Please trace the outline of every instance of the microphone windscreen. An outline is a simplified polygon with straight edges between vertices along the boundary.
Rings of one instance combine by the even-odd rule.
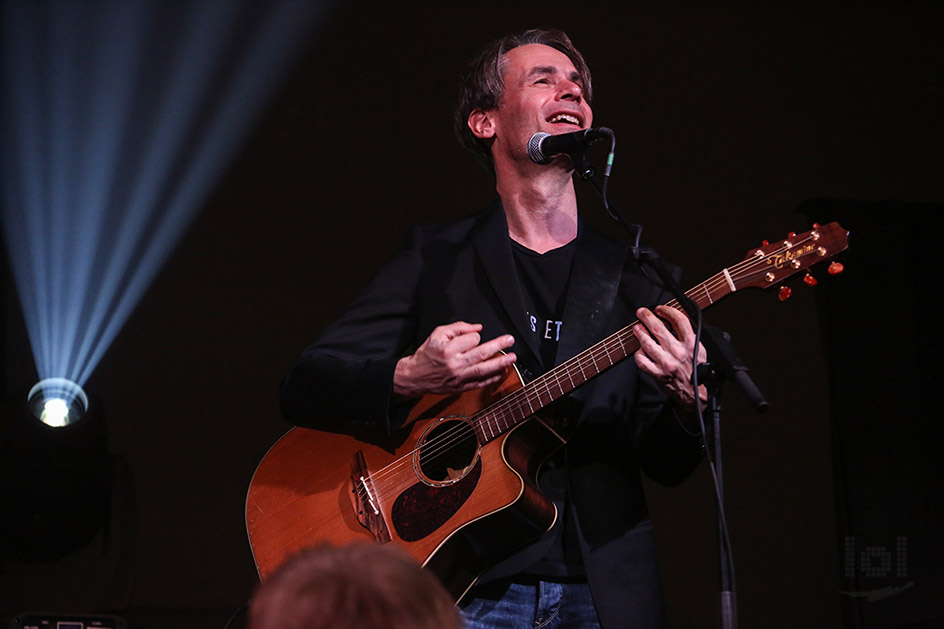
[[[545,138],[549,137],[551,134],[544,132],[537,132],[529,139],[527,150],[529,156],[536,164],[549,164],[553,157],[545,155],[541,148],[541,144]]]

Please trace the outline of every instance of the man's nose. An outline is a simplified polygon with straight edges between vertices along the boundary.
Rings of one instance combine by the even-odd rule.
[[[579,83],[569,80],[563,80],[560,84],[559,99],[564,100],[575,100],[579,102],[582,98],[582,89]]]

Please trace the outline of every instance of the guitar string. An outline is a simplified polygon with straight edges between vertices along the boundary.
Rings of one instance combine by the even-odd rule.
[[[473,415],[468,422],[476,436],[483,424],[492,418],[498,431],[489,430],[492,439],[598,374],[628,357],[639,347],[633,331],[636,321],[573,357],[521,388],[507,395]],[[445,455],[461,441],[468,438],[468,425],[455,427],[407,453],[376,472],[365,477],[374,487],[376,495],[387,497],[377,486],[405,465],[411,465],[418,452],[421,466],[432,462]],[[804,239],[763,255],[751,255],[727,269],[731,278],[740,280],[753,273],[758,274],[763,270],[745,270],[755,266],[766,267],[768,259],[813,240],[811,231]],[[722,272],[687,291],[686,295],[703,307],[705,299],[712,303],[734,291],[712,298],[714,292],[729,283]],[[588,378],[584,372],[584,368],[590,362],[597,371]],[[561,376],[566,374],[572,388],[565,392]],[[623,354],[614,361],[610,359],[612,348]],[[677,300],[671,300],[666,306],[681,310]],[[575,366],[579,367],[580,383],[574,383]],[[600,368],[598,360],[604,356],[610,363]],[[550,398],[548,402],[542,402],[541,386]],[[560,392],[556,397],[550,392],[553,383]],[[814,254],[814,250],[800,255],[798,259]],[[638,346],[625,351],[634,340]],[[358,493],[367,491],[359,486]],[[790,269],[790,274],[802,269]],[[706,293],[695,298],[695,293]],[[536,411],[532,400],[538,403]],[[529,409],[525,413],[525,403]],[[480,433],[485,436],[483,428]]]

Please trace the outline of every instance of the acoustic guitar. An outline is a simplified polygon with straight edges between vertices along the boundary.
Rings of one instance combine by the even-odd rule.
[[[266,454],[253,475],[246,500],[247,530],[257,569],[263,579],[291,555],[309,547],[365,541],[396,544],[439,577],[458,602],[486,568],[551,528],[557,516],[555,505],[540,493],[535,478],[542,462],[566,441],[566,435],[551,414],[540,412],[555,401],[634,353],[640,347],[630,324],[525,385],[513,370],[501,384],[457,395],[423,397],[414,405],[406,428],[391,436],[337,433],[293,427]],[[748,287],[766,288],[803,269],[833,257],[848,247],[848,232],[834,222],[748,252],[747,257],[685,293],[703,309],[733,292]],[[667,305],[680,308],[675,300]]]

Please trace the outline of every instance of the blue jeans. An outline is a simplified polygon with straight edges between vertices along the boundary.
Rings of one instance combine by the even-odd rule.
[[[508,584],[490,584],[476,590],[472,599],[462,605],[462,612],[467,629],[579,629],[600,627],[588,585],[584,583],[562,583],[546,581],[537,581],[533,584],[514,583]]]

